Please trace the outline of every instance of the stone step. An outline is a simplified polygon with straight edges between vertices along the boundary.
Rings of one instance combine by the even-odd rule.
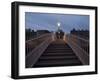
[[[71,55],[75,56],[75,54],[73,53],[61,53],[57,52],[59,53],[43,53],[42,56],[48,55],[49,56],[73,56]]]
[[[53,56],[40,56],[42,57],[38,60],[51,60],[54,59],[52,60],[57,59],[77,59],[77,57],[75,55],[71,56],[55,56],[51,55]]]
[[[48,67],[63,66],[71,66],[78,65],[82,65],[81,61],[79,60],[73,51],[68,44],[67,44],[63,41],[61,40],[57,40],[59,41],[52,42],[47,48],[44,52],[40,57],[33,67]]]
[[[75,59],[71,60],[67,59],[63,60],[48,60],[44,61],[46,60],[42,61],[43,60],[38,61],[35,65],[37,67],[44,67],[57,66],[70,66],[77,65],[81,65],[81,62],[79,60]]]
[[[71,50],[46,50],[45,53],[73,53],[73,51]]]

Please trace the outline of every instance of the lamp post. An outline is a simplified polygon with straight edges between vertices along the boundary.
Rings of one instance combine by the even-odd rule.
[[[62,23],[58,22],[57,23],[58,30],[57,28],[58,36],[59,40],[60,38],[60,28],[61,24]]]
[[[57,22],[58,31],[60,29],[61,23],[59,22]]]

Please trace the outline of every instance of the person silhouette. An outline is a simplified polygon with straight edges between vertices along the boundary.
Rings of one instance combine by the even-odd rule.
[[[57,26],[58,28],[56,34],[57,39],[63,39],[64,33],[61,29],[61,23],[59,22],[58,21]]]

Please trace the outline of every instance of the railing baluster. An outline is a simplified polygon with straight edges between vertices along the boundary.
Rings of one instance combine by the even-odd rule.
[[[81,48],[88,53],[89,53],[89,40],[84,39],[80,37],[70,34],[67,35],[67,36],[70,41],[76,44]]]
[[[47,33],[49,34],[45,34],[33,39],[29,40],[25,42],[26,48],[26,55],[30,52],[36,47],[46,40],[47,39],[51,37],[53,37],[52,40],[56,39],[55,38],[55,37],[54,33]]]

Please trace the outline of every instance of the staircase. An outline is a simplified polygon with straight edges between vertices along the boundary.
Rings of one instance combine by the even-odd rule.
[[[69,66],[82,65],[81,61],[79,60],[73,51],[68,44],[66,44],[63,40],[59,39],[57,39],[57,40],[53,42],[49,45],[45,51],[40,57],[38,61],[37,61],[33,67],[45,67],[60,66]]]

